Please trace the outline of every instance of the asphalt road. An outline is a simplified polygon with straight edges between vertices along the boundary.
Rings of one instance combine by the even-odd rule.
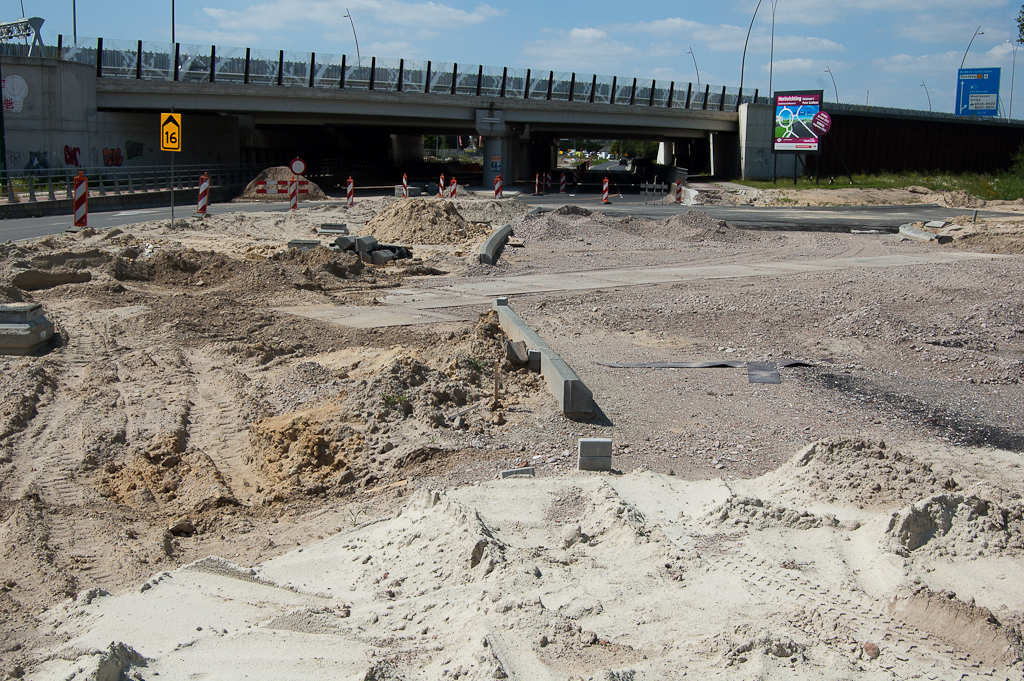
[[[900,206],[772,208],[745,206],[703,206],[697,207],[714,218],[725,220],[736,226],[752,229],[785,230],[845,231],[853,229],[872,229],[893,231],[905,223],[949,218],[954,214],[971,214],[971,209],[952,209],[930,204]],[[554,207],[567,204],[575,204],[612,215],[632,215],[663,220],[688,208],[672,203],[644,203],[644,196],[636,194],[611,195],[611,204],[602,204],[600,194],[590,193],[535,196],[524,193],[519,197],[528,205]],[[62,233],[72,226],[71,215],[0,220],[0,242],[21,240]],[[171,219],[169,206],[144,209],[89,213],[89,226],[99,230],[145,221]],[[209,212],[215,214],[239,211],[287,211],[287,204],[223,203],[210,205]],[[193,206],[176,207],[175,217],[179,219],[191,217]],[[1012,214],[979,210],[978,217],[992,217]]]

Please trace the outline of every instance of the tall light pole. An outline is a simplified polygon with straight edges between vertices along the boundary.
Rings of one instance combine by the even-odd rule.
[[[172,45],[176,44],[175,33],[175,5],[174,0],[171,0],[171,15],[172,41]]]
[[[354,22],[349,9],[346,7],[346,13],[343,17],[349,18],[354,38],[355,45],[357,52],[357,65],[361,67],[361,57],[359,51],[358,40],[356,35],[356,31],[354,26]]]
[[[76,0],[72,0],[73,16],[73,40],[75,45],[77,45],[77,21]]]
[[[929,105],[929,110],[931,113],[932,109],[932,103],[930,98],[930,94],[924,81],[922,81],[921,85],[925,90]]]
[[[837,92],[836,82],[832,73],[829,66],[827,64],[826,68],[826,72],[828,72],[832,80],[835,92],[836,99],[836,103],[839,104],[838,90]]]
[[[696,60],[692,48],[688,48],[687,53],[691,54],[695,68],[696,76],[697,76],[698,90],[700,89],[700,81],[699,70],[697,66]]]
[[[769,97],[771,97],[773,93],[772,87],[773,85],[773,74],[774,52],[774,40],[775,18],[775,14],[778,0],[772,0],[772,22],[771,37],[770,60],[769,91]]]
[[[758,0],[758,2],[753,13],[744,45],[743,53],[741,61],[741,70],[740,93],[743,89],[745,65],[745,58],[750,35],[754,21],[762,0]]]
[[[1012,43],[1012,50],[1013,58],[1011,74],[1011,87],[1009,107],[1007,118],[1012,120],[1012,105],[1014,84],[1015,68],[1015,62],[1016,54],[1019,43],[1019,41],[1015,42],[1007,39],[1006,43]]]
[[[981,31],[981,26],[979,25],[974,34],[964,54],[960,68],[962,69],[964,65],[967,55],[972,44],[974,39],[979,35],[984,35],[984,32]]]

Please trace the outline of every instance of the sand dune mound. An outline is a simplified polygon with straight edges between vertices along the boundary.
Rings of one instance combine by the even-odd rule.
[[[245,200],[252,200],[289,201],[288,193],[277,194],[277,181],[289,181],[295,177],[288,167],[280,166],[265,169],[256,176],[246,187],[238,199]],[[302,196],[301,200],[325,200],[329,198],[317,184],[307,178],[299,178],[307,181],[308,194]],[[267,191],[266,195],[257,194],[257,183],[265,180]]]
[[[466,221],[452,202],[427,199],[410,199],[391,203],[365,224],[365,231],[383,243],[440,245],[445,244],[458,244],[485,236],[489,230],[487,225]]]

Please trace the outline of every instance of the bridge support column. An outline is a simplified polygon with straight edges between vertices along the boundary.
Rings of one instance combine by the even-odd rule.
[[[495,178],[500,172],[507,182],[511,182],[516,178],[515,139],[511,139],[516,134],[504,121],[504,111],[495,109],[482,109],[476,111],[476,125],[477,133],[483,137],[483,181],[484,187],[492,187]]]
[[[740,177],[744,179],[763,180],[772,179],[776,170],[776,160],[778,177],[792,177],[796,154],[772,154],[775,114],[773,107],[766,105],[747,104],[740,105],[739,114],[739,131]]]

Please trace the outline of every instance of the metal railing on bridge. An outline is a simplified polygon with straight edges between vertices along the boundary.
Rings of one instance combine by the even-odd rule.
[[[94,66],[98,77],[106,78],[238,84],[454,95],[726,111],[736,111],[742,102],[768,103],[768,97],[759,97],[756,89],[752,91],[706,84],[702,87],[668,81],[554,71],[372,57],[354,60],[350,55],[323,55],[232,47],[83,38],[75,45],[63,45],[63,37],[59,35],[57,48],[47,47],[43,55]],[[27,46],[7,43],[0,46],[4,54],[27,56]]]

